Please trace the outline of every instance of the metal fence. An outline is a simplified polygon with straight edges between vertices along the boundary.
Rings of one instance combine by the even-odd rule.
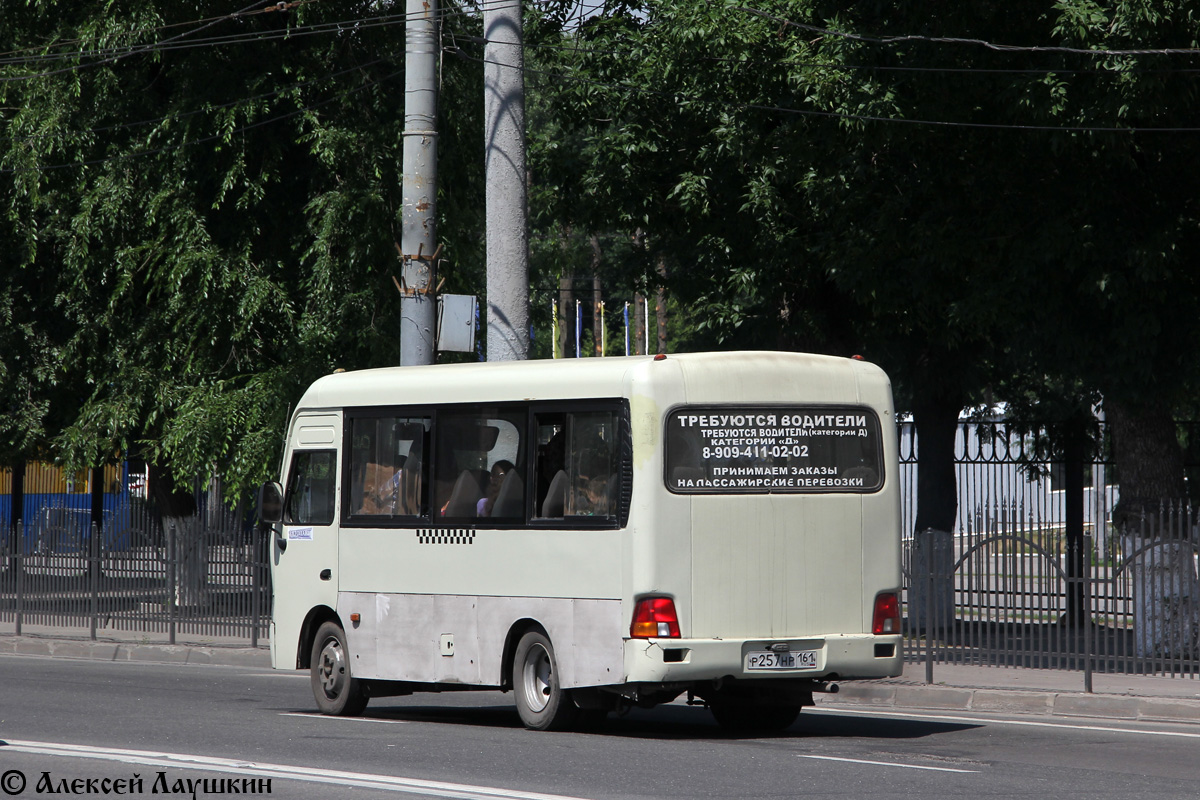
[[[0,620],[14,624],[17,634],[32,626],[87,628],[93,639],[105,631],[132,631],[163,636],[172,644],[177,636],[234,638],[256,646],[267,634],[271,606],[265,537],[254,535],[243,503],[231,508],[222,503],[217,484],[197,492],[197,514],[163,524],[145,499],[124,491],[106,499],[102,518],[94,524],[92,510],[70,492],[35,491],[30,513],[15,526],[6,519],[6,536],[0,536]]]
[[[1089,691],[1093,672],[1200,678],[1200,588],[1197,565],[1200,548],[1200,515],[1185,500],[1145,515],[1133,530],[1116,531],[1109,518],[1117,491],[1103,480],[1107,465],[1101,461],[1086,466],[1082,535],[1074,539],[1067,534],[1065,497],[1053,463],[1031,461],[1030,434],[1006,431],[1001,423],[960,425],[956,455],[959,512],[955,530],[912,532],[915,513],[916,446],[911,431],[902,430],[901,474],[904,498],[906,635],[904,647],[907,660],[925,664],[926,678],[932,683],[935,663],[1079,670]]]
[[[902,424],[900,470],[904,539],[905,656],[911,662],[924,664],[928,681],[939,663],[1078,670],[1089,688],[1092,672],[1200,677],[1200,584],[1197,580],[1200,513],[1183,503],[1148,516],[1137,530],[1118,535],[1108,519],[1118,494],[1104,479],[1111,471],[1101,459],[1086,466],[1082,534],[1073,540],[1066,532],[1066,500],[1056,465],[1031,458],[1038,451],[1029,434],[1010,431],[1001,423],[960,425],[956,456],[958,517],[953,531],[913,533],[918,452],[912,425]],[[106,476],[124,489],[105,499],[100,520],[93,524],[91,507],[70,491],[27,482],[24,520],[14,529],[0,505],[0,620],[23,626],[84,627],[94,636],[107,630],[152,633],[174,641],[176,635],[237,638],[256,646],[267,635],[271,601],[265,537],[254,534],[242,504],[229,509],[215,484],[197,492],[197,515],[165,530],[145,499],[144,475]]]

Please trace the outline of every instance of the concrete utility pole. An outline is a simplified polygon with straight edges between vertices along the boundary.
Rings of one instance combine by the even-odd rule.
[[[406,0],[405,120],[403,136],[402,282],[401,331],[401,365],[421,365],[434,363],[436,325],[436,298],[433,294],[436,266],[437,133],[436,129],[438,42],[437,0]]]
[[[522,20],[520,0],[493,0],[486,4],[483,17],[485,45],[484,80],[487,284],[487,359],[493,361],[528,359],[529,345],[528,240],[523,73]]]

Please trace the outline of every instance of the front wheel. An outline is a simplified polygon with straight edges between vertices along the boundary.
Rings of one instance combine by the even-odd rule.
[[[310,662],[311,687],[319,710],[324,714],[338,716],[357,716],[363,712],[369,699],[364,692],[360,681],[352,677],[348,650],[344,631],[337,623],[330,621],[321,625],[314,640]]]
[[[561,687],[553,647],[547,636],[537,631],[529,631],[522,636],[515,651],[512,673],[515,697],[518,712],[525,726],[533,730],[566,730],[572,727],[579,714],[579,709],[567,691]]]

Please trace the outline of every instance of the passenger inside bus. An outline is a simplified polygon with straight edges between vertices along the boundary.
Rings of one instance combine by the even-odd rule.
[[[490,471],[488,485],[484,494],[476,503],[476,515],[480,517],[492,516],[494,508],[502,486],[505,482],[510,471],[514,469],[514,465],[506,460],[500,460],[493,465]]]

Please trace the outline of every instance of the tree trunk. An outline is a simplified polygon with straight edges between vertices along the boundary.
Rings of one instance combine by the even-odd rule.
[[[602,252],[597,234],[592,234],[589,238],[591,249],[592,295],[594,355],[598,357],[604,355],[605,347],[602,302],[601,280],[598,273],[602,263]]]
[[[910,563],[910,582],[908,596],[909,626],[927,630],[943,630],[955,620],[953,533],[957,511],[957,489],[954,459],[959,414],[964,404],[958,397],[931,397],[914,400],[913,413],[917,437],[918,460],[917,483],[917,509]]]
[[[560,358],[567,358],[569,344],[573,339],[575,313],[574,308],[574,274],[571,265],[571,249],[572,229],[570,225],[564,226],[561,243],[562,261],[566,273],[559,278],[559,288],[557,302],[558,330],[557,353]]]
[[[649,354],[647,333],[645,325],[645,306],[646,300],[641,293],[635,293],[632,310],[634,315],[633,328],[634,337],[633,354]]]
[[[152,464],[149,468],[149,482],[166,544],[168,565],[174,576],[173,596],[176,607],[197,607],[204,601],[207,575],[207,543],[204,536],[204,528],[197,516],[197,508],[194,492],[179,489],[169,469]]]
[[[634,354],[639,354],[639,347],[641,347],[640,354],[651,354],[650,334],[647,323],[647,298],[637,291],[634,296],[633,308],[634,314]],[[639,228],[633,233],[632,242],[634,251],[641,257],[645,257],[645,245],[646,235],[643,229]]]
[[[657,259],[656,270],[661,282],[656,290],[657,353],[667,353],[667,322],[666,299],[664,284],[667,276],[666,259],[660,254]]]
[[[573,338],[572,333],[574,326],[574,306],[573,277],[564,277],[559,279],[558,308],[558,340],[557,351],[560,358],[568,358],[568,349]]]
[[[1194,658],[1200,655],[1200,579],[1197,575],[1193,543],[1186,541],[1191,522],[1183,507],[1185,492],[1183,459],[1169,405],[1161,400],[1138,406],[1105,400],[1106,417],[1111,425],[1120,496],[1113,514],[1113,524],[1134,578],[1135,653],[1141,658]]]

